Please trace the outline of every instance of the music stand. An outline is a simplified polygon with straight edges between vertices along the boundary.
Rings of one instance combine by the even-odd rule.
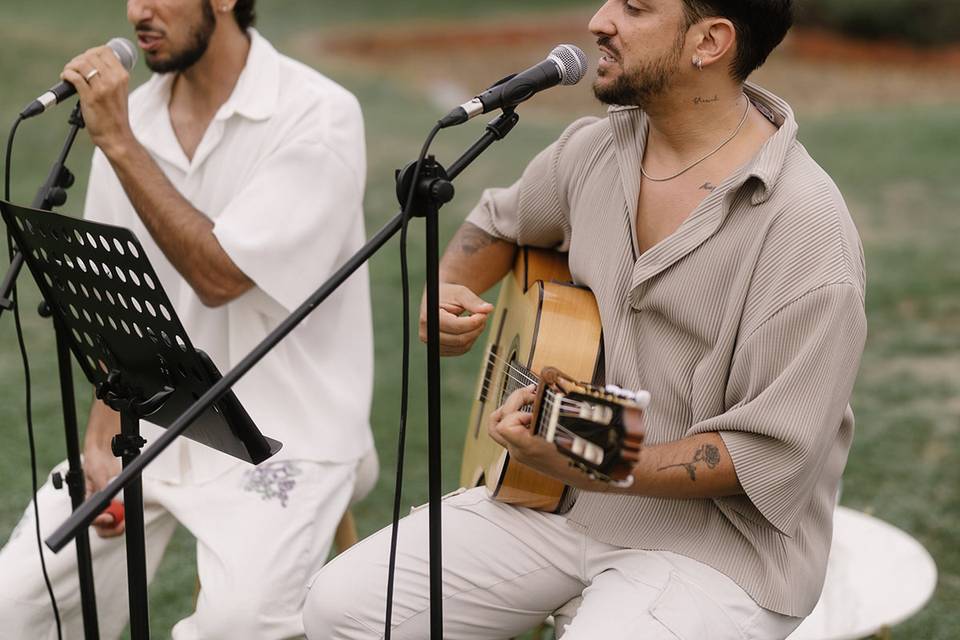
[[[85,376],[96,389],[96,396],[121,414],[121,433],[113,438],[112,449],[126,468],[139,454],[145,442],[138,432],[141,417],[162,427],[168,427],[222,376],[207,355],[193,347],[141,245],[129,230],[18,206],[0,200],[0,211],[55,319],[63,328],[67,341]],[[261,434],[232,391],[227,393],[183,432],[186,437],[244,461],[257,465],[279,451],[281,444]],[[130,625],[132,639],[149,638],[142,487],[139,475],[124,488]]]

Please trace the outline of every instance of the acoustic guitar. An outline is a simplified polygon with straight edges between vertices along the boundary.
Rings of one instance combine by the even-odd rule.
[[[536,383],[536,400],[531,407],[533,433],[550,441],[575,465],[596,478],[615,482],[627,478],[637,458],[643,435],[642,417],[650,394],[594,384],[603,377],[603,353],[601,323],[595,299],[587,289],[573,285],[564,254],[521,247],[512,273],[503,280],[486,348],[467,431],[461,473],[461,486],[472,487],[485,484],[495,500],[555,513],[562,507],[568,486],[510,459],[508,452],[487,435],[489,416],[515,390]]]

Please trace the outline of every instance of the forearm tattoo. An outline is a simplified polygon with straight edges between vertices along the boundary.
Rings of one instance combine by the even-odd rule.
[[[720,462],[720,452],[717,447],[709,444],[704,444],[695,453],[693,459],[689,462],[669,465],[659,468],[658,471],[662,471],[668,469],[678,467],[684,467],[692,481],[696,481],[696,474],[697,464],[701,462],[705,463],[711,469],[716,468]]]
[[[460,249],[464,254],[471,255],[475,254],[489,246],[499,242],[498,238],[492,236],[476,226],[471,224],[467,223],[458,230],[456,237]]]

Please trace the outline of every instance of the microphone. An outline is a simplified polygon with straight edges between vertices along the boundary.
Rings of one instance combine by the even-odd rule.
[[[61,81],[28,105],[20,114],[21,119],[27,119],[40,114],[49,108],[64,101],[76,93],[75,86],[65,81]],[[132,42],[125,38],[116,37],[110,40],[106,45],[111,49],[125,69],[129,71],[134,67],[138,56],[137,51]]]
[[[558,85],[574,85],[583,78],[587,70],[587,60],[583,51],[574,45],[562,44],[554,48],[547,58],[538,64],[498,84],[453,110],[440,121],[441,128],[459,125],[478,115],[500,108],[512,107],[528,99],[540,91]]]

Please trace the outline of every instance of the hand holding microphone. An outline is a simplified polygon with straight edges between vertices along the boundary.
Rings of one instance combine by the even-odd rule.
[[[65,78],[28,105],[20,114],[21,118],[25,119],[36,116],[53,106],[62,102],[77,93],[77,86],[80,82],[70,82]],[[127,39],[118,37],[110,40],[105,47],[90,50],[81,56],[74,59],[71,64],[81,58],[101,49],[108,49],[125,70],[129,71],[134,67],[137,60],[137,51],[134,45]],[[101,72],[99,68],[91,66],[83,75],[84,85],[90,82]]]

